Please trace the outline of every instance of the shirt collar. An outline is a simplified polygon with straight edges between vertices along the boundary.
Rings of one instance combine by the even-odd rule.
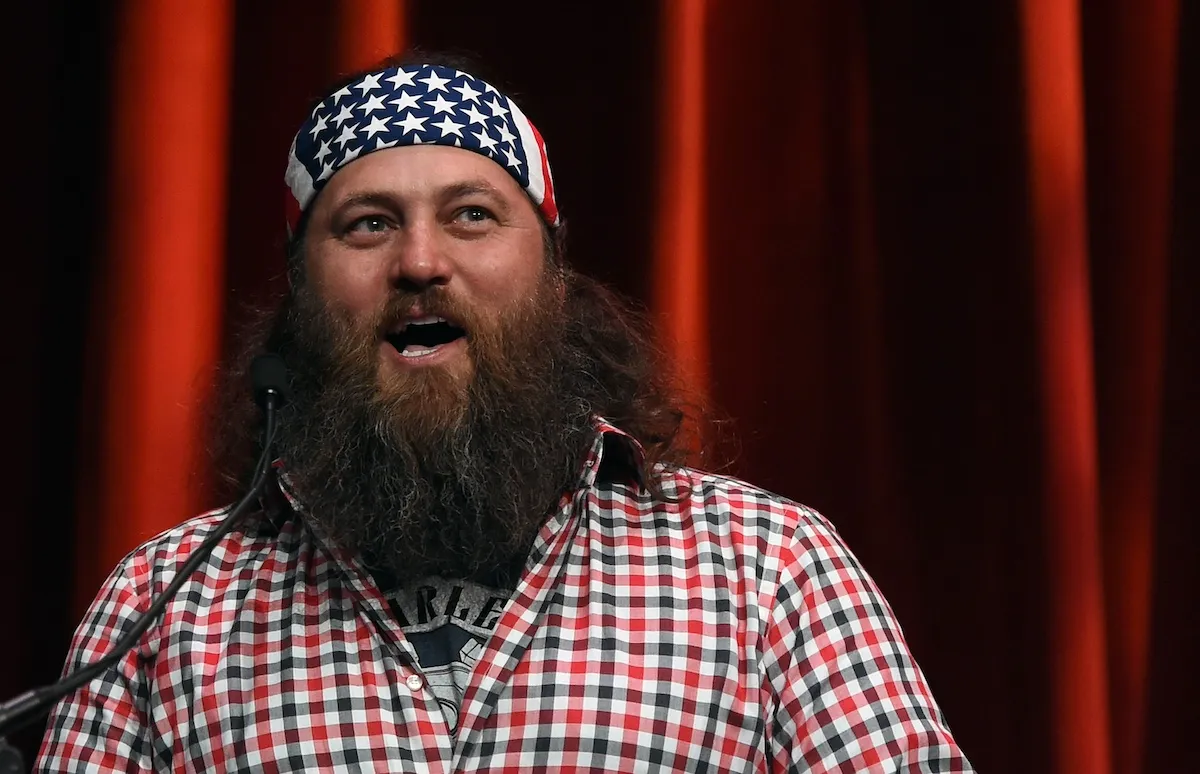
[[[641,444],[632,436],[602,417],[597,416],[593,420],[593,425],[597,432],[597,437],[593,445],[594,466],[595,472],[585,484],[589,486],[597,481],[606,482],[616,482],[621,481],[640,485],[646,483],[641,479],[642,469],[645,458],[645,451]]]

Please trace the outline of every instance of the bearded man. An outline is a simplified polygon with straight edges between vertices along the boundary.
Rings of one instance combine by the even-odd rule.
[[[283,356],[295,396],[280,414],[275,473],[257,511],[226,535],[131,652],[56,708],[41,752],[41,770],[654,771],[969,771],[884,599],[822,515],[741,481],[685,467],[680,459],[681,406],[642,325],[623,302],[566,266],[550,167],[540,135],[514,102],[488,83],[438,57],[389,62],[355,77],[318,103],[295,137],[286,174],[290,207],[289,298],[241,361],[266,349]],[[217,511],[188,521],[131,552],[109,578],[74,638],[69,670],[105,653],[226,515]],[[232,482],[247,484],[256,433],[253,402],[241,398],[227,407],[219,462]]]

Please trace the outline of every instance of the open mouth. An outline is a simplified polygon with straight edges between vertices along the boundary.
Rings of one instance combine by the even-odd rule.
[[[408,358],[417,358],[431,355],[444,346],[464,337],[467,331],[440,317],[428,316],[405,321],[387,333],[385,338],[397,351],[402,356]]]

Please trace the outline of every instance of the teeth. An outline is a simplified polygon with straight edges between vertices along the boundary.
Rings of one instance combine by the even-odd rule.
[[[410,345],[400,352],[403,357],[410,358],[415,358],[428,355],[436,351],[437,347],[431,348],[417,348]]]
[[[398,333],[402,332],[410,325],[426,325],[438,323],[443,323],[447,322],[445,319],[437,316],[426,316],[424,317],[408,320],[400,324],[393,332]]]

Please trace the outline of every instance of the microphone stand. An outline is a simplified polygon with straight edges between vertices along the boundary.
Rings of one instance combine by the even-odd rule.
[[[47,711],[55,702],[89,682],[132,649],[199,565],[208,557],[218,542],[235,527],[249,506],[263,492],[272,460],[271,452],[277,423],[277,411],[287,400],[286,376],[278,356],[266,355],[256,360],[251,369],[254,376],[256,397],[264,409],[265,423],[262,451],[256,463],[254,476],[249,490],[234,506],[212,534],[194,551],[164,591],[107,654],[95,662],[82,667],[53,684],[30,690],[0,704],[0,774],[21,774],[26,771],[20,751],[6,740],[8,734],[28,724]],[[265,384],[259,384],[261,372],[265,372]],[[271,358],[278,362],[261,363]]]

